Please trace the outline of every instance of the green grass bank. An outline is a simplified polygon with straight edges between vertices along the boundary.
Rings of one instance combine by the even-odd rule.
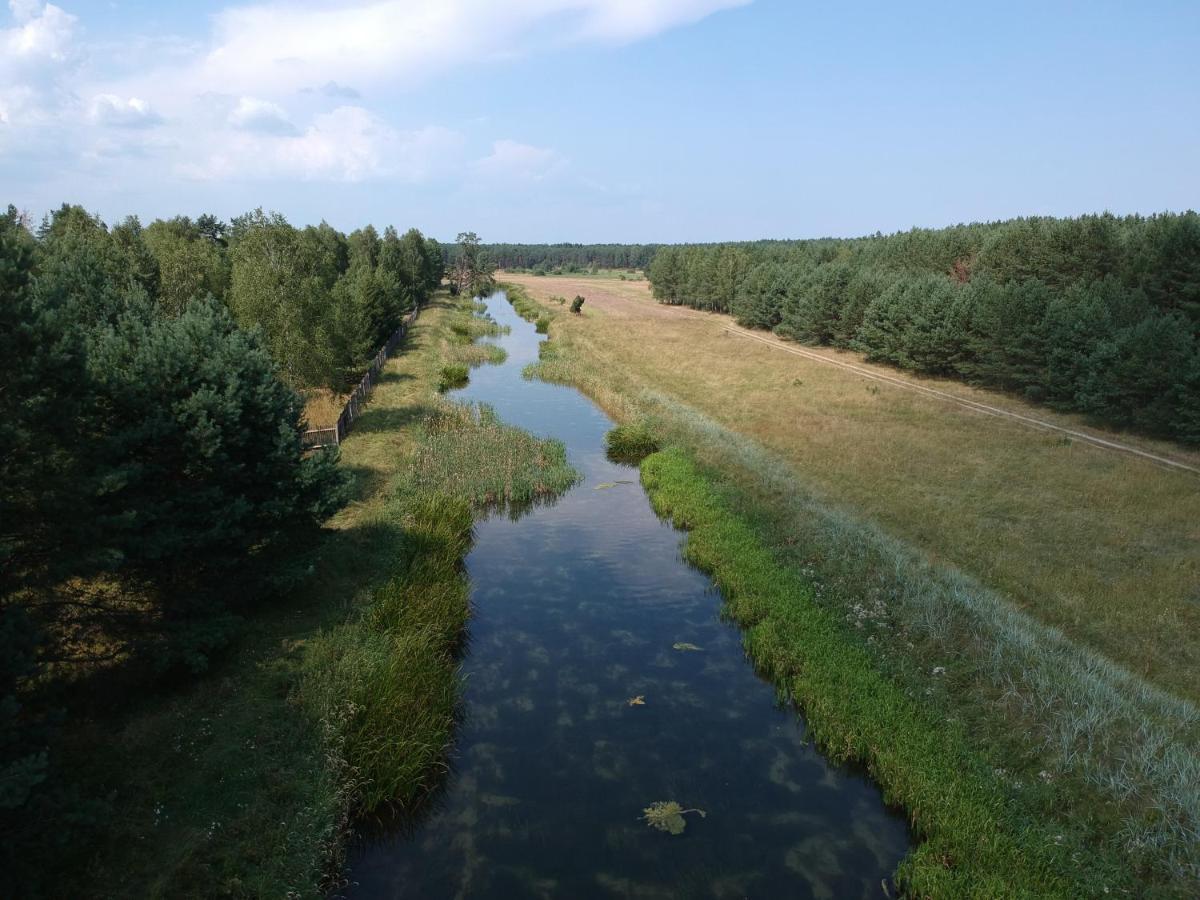
[[[904,807],[921,842],[897,872],[897,883],[910,895],[948,897],[1056,896],[1071,897],[1098,895],[1123,883],[1119,869],[1093,857],[1085,858],[1049,824],[1026,820],[1008,801],[1008,791],[984,758],[973,753],[964,734],[880,673],[863,650],[845,637],[840,623],[817,602],[814,583],[782,568],[751,527],[724,503],[711,478],[677,447],[650,455],[641,464],[642,480],[657,512],[689,532],[685,553],[689,562],[713,576],[725,599],[724,613],[743,627],[746,650],[758,668],[804,711],[810,733],[835,761],[864,763],[891,803]]]

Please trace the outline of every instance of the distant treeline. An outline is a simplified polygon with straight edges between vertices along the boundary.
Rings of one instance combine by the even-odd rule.
[[[496,267],[511,270],[520,269],[539,270],[544,273],[556,269],[567,272],[575,272],[591,269],[644,269],[652,260],[659,244],[563,244],[482,244],[481,248]],[[444,251],[447,268],[451,268],[461,249],[457,246],[445,246]]]
[[[668,246],[660,247],[648,269],[654,293],[661,302],[733,314],[742,325],[772,330],[797,341],[861,350],[871,358],[921,373],[957,377],[976,384],[1007,390],[1062,410],[1082,412],[1110,424],[1189,442],[1200,442],[1200,214],[1192,212],[1119,218],[1108,214],[1066,219],[1030,218],[859,238]]]
[[[347,474],[336,466],[336,453],[303,455],[304,404],[295,389],[321,386],[340,388],[356,378],[408,309],[424,300],[443,278],[441,248],[418,233],[365,228],[346,236],[327,225],[296,229],[279,216],[254,211],[225,224],[210,216],[155,221],[144,227],[132,217],[111,228],[78,206],[63,206],[33,230],[13,206],[0,216],[0,650],[0,865],[9,877],[46,847],[64,845],[87,829],[104,829],[105,803],[75,794],[56,750],[64,709],[79,699],[72,686],[95,673],[121,670],[140,686],[155,674],[182,676],[205,667],[211,655],[238,634],[240,614],[306,576],[305,540],[347,499]],[[133,703],[142,692],[126,686],[105,702]]]

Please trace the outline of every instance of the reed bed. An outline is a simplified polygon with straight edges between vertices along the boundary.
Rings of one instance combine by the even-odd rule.
[[[405,490],[421,493],[435,489],[468,502],[478,509],[499,506],[519,507],[562,492],[574,484],[580,476],[567,462],[565,447],[557,440],[541,439],[501,422],[492,408],[484,404],[465,404],[441,401],[422,424],[423,439],[413,460]]]
[[[484,364],[501,364],[507,357],[507,352],[497,344],[480,341],[479,338],[503,335],[509,331],[508,326],[501,326],[486,315],[486,306],[477,300],[456,309],[447,322],[446,339],[443,343],[442,354],[448,367],[463,367],[463,384],[466,378],[466,370]]]
[[[310,715],[323,724],[329,749],[351,786],[350,799],[354,812],[370,812],[386,804],[408,809],[432,791],[445,769],[459,702],[458,654],[468,618],[468,586],[460,564],[471,542],[473,511],[465,501],[447,496],[430,495],[397,502],[395,512],[406,533],[401,572],[377,590],[371,604],[349,624],[322,632],[311,643],[297,697]]]
[[[555,317],[555,313],[544,307],[531,297],[525,289],[519,285],[506,283],[501,286],[514,309],[523,319],[535,323],[535,328],[538,333],[547,333]]]

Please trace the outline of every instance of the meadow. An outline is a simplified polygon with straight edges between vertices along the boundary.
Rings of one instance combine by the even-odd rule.
[[[1195,662],[1196,476],[1044,433],[800,358],[726,333],[720,317],[686,315],[657,305],[635,284],[610,288],[576,279],[504,276],[544,303],[550,295],[578,291],[589,297],[583,317],[555,315],[545,355],[529,374],[579,385],[620,421],[644,423],[663,443],[680,449],[773,555],[782,577],[798,577],[891,682],[951,723],[1000,780],[1015,822],[1056,822],[1059,838],[1110,871],[1122,859],[1143,881],[1143,892],[1185,897],[1197,883],[1198,778]],[[1054,415],[1002,396],[942,381],[937,386],[1045,417]],[[886,791],[900,778],[920,778],[932,761],[909,757],[898,772],[876,772]],[[1163,443],[1123,436],[1123,440],[1195,463],[1195,455]],[[1058,416],[1054,420],[1087,430],[1079,419]]]
[[[624,380],[665,393],[764,445],[794,466],[810,490],[877,523],[934,558],[968,571],[1010,596],[1020,608],[1119,661],[1138,674],[1194,700],[1200,699],[1200,609],[1194,600],[1200,569],[1195,547],[1200,510],[1197,477],[917,395],[727,334],[728,317],[712,314],[695,317],[654,303],[645,285],[596,286],[584,280],[505,276],[537,299],[580,292],[589,297],[583,320],[559,316],[555,326],[566,344],[578,347],[615,386]],[[1010,397],[946,381],[906,377],[914,382],[1102,436],[1112,434]],[[1123,435],[1119,439],[1141,448],[1200,466],[1200,454],[1160,441]],[[863,362],[861,355],[824,350],[825,354],[894,376],[898,373]]]

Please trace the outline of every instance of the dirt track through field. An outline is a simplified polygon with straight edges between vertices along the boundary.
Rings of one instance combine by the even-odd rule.
[[[1067,435],[1102,448],[1133,454],[1165,466],[1172,467],[1200,474],[1200,468],[1121,443],[1060,426],[1038,419],[950,394],[942,391],[811,352],[799,347],[734,327],[727,326],[723,329],[729,333],[741,336],[796,355],[845,369],[864,377],[884,382],[909,390],[917,391],[989,415],[1014,419],[1030,426]]]
[[[843,369],[859,376],[960,406],[982,414],[1012,420],[1031,428],[1061,434],[1104,450],[1129,454],[1161,466],[1200,475],[1199,466],[1084,431],[1059,425],[1044,419],[985,403],[919,383],[901,374],[893,374],[885,369],[847,362],[830,355],[830,351],[819,351],[736,326],[731,318],[722,314],[699,312],[683,307],[660,304],[652,300],[647,281],[626,281],[585,278],[526,276],[504,273],[501,277],[532,289],[539,300],[555,294],[569,297],[581,293],[593,307],[620,318],[688,318],[716,325],[726,332],[796,356]]]

